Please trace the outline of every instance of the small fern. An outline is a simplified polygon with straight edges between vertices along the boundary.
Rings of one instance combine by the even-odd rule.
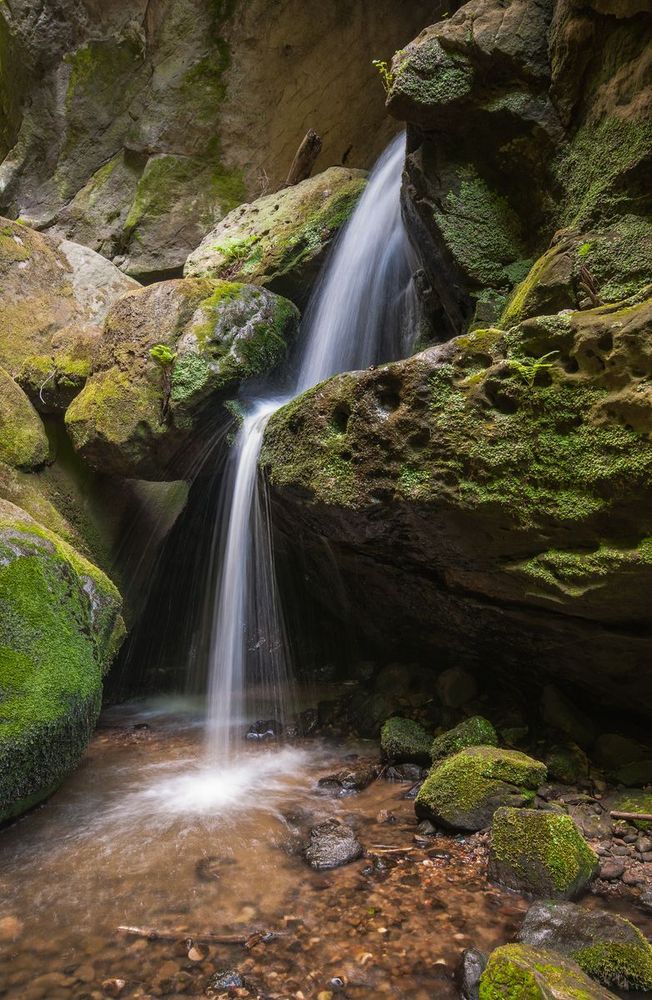
[[[385,60],[373,60],[372,65],[376,68],[380,75],[386,94],[389,94],[395,81],[395,75],[392,70],[390,65]]]
[[[510,358],[507,362],[511,371],[522,381],[530,387],[534,385],[539,372],[552,368],[553,364],[547,360],[557,354],[557,350],[548,353],[540,358]]]

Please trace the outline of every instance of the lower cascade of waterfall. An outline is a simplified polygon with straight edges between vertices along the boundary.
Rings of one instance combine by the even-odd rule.
[[[224,516],[213,541],[218,572],[215,598],[211,609],[207,725],[207,747],[210,764],[221,765],[229,761],[244,718],[283,719],[287,714],[290,691],[288,654],[275,580],[269,519],[264,496],[258,485],[257,469],[265,428],[273,413],[299,394],[335,374],[405,357],[412,345],[416,328],[416,299],[412,279],[414,260],[401,217],[400,194],[405,142],[402,134],[391,143],[372,171],[367,188],[335,246],[312,295],[301,325],[301,347],[290,393],[252,403],[243,420],[224,479],[222,505]]]

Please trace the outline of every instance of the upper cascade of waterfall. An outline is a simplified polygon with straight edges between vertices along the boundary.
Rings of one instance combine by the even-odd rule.
[[[416,328],[416,298],[412,277],[415,267],[415,258],[402,221],[400,191],[405,152],[405,135],[400,133],[389,145],[372,170],[367,187],[350,219],[336,243],[314,290],[302,323],[303,347],[293,395],[297,395],[333,375],[404,357],[411,349]]]

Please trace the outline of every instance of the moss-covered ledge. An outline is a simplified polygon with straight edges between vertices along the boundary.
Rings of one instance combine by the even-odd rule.
[[[0,822],[16,816],[51,793],[78,762],[92,732],[101,704],[102,680],[124,636],[120,594],[105,574],[52,532],[41,526],[20,508],[0,500]]]

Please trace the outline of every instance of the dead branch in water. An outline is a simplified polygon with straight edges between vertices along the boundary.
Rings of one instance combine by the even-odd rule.
[[[650,822],[652,822],[652,814],[648,813],[635,813],[629,812],[611,811],[610,816],[615,819],[636,820]]]
[[[322,141],[319,135],[311,128],[304,138],[295,156],[286,180],[285,186],[293,186],[309,177],[312,171],[313,167],[322,147]]]
[[[195,933],[179,931],[168,931],[150,927],[141,927],[122,925],[116,929],[121,934],[142,938],[152,941],[176,942],[190,940],[194,942],[205,943],[240,945],[249,950],[262,942],[281,936],[279,932],[261,931],[250,931],[245,934],[216,934],[211,932],[201,933]]]

